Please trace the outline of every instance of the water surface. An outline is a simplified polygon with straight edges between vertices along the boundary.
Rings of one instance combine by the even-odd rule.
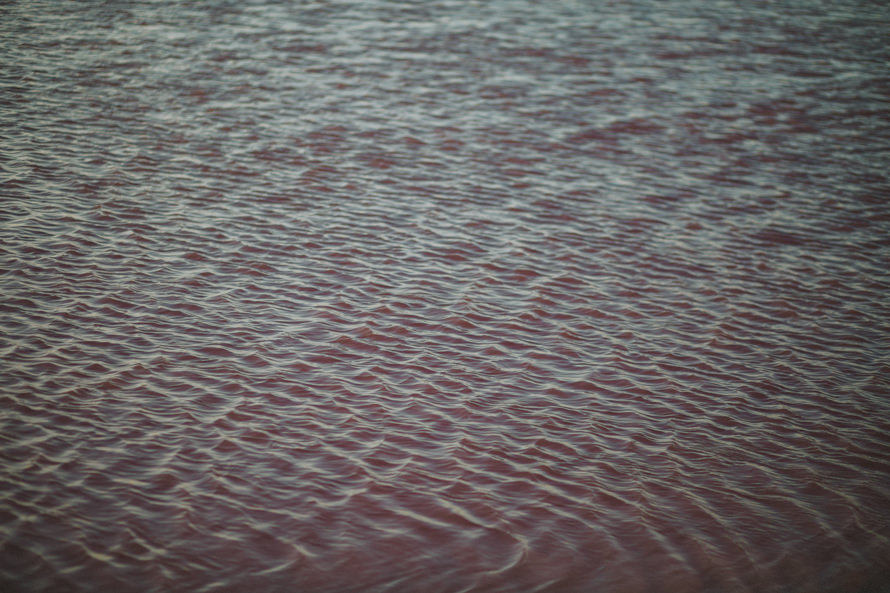
[[[890,583],[890,299],[890,11],[880,2],[578,0],[207,2],[9,2],[0,7],[0,583],[4,591],[385,593],[877,593]]]

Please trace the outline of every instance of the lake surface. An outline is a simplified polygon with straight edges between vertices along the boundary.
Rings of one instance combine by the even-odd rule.
[[[533,0],[96,2],[5,2],[0,10],[0,586],[6,592],[224,593],[878,593],[890,586],[890,10],[880,1]]]

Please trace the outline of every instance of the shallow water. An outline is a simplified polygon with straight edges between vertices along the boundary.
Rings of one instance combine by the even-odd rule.
[[[4,591],[227,592],[872,593],[890,584],[890,50],[890,11],[881,2],[604,1],[208,2],[11,2],[0,7],[0,291],[0,584]]]

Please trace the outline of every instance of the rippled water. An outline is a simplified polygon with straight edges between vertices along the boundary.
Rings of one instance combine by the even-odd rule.
[[[0,262],[0,460],[0,587],[4,591],[566,593],[875,593],[890,583],[890,12],[873,1],[534,0],[94,2],[9,2],[0,7]]]

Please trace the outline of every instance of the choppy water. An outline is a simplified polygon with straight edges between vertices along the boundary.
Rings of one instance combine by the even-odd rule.
[[[0,7],[0,250],[0,420],[0,588],[16,592],[577,593],[874,593],[890,581],[890,12],[882,2],[578,0],[207,2],[9,2]]]

